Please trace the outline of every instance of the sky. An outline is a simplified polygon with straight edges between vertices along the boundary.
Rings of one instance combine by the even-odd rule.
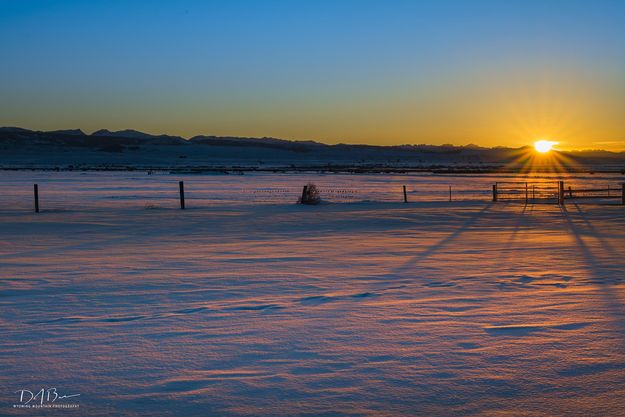
[[[59,0],[0,0],[0,125],[45,130],[80,128],[87,132],[103,128],[114,130],[130,128],[156,134],[164,133],[189,137],[200,134],[312,139],[327,143],[412,144],[443,144],[520,147],[541,138],[557,141],[561,149],[625,149],[625,1],[481,0],[394,1],[342,0],[225,1]]]

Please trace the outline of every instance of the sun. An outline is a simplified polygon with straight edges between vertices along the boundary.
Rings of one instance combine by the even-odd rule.
[[[535,150],[540,153],[546,153],[552,150],[553,146],[557,144],[557,142],[546,140],[539,140],[534,143]]]

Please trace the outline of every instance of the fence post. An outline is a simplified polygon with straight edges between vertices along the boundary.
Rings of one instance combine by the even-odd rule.
[[[529,183],[525,182],[525,204],[528,204],[528,184]]]
[[[404,203],[407,203],[408,202],[407,195],[406,187],[407,186],[403,185],[403,189]]]
[[[39,197],[38,188],[38,184],[34,184],[34,196],[35,212],[38,213],[39,213]]]
[[[622,205],[625,205],[625,183],[622,183]]]
[[[184,181],[179,181],[179,185],[180,201],[180,208],[184,210],[185,208],[185,204],[184,185]]]
[[[305,204],[307,202],[308,198],[308,186],[306,185],[304,185],[301,197],[301,204]]]
[[[559,181],[558,192],[558,203],[559,205],[563,205],[564,203],[564,181]]]
[[[498,198],[497,185],[495,182],[492,187],[492,191],[493,195],[492,196],[492,200],[493,202],[497,202]]]
[[[449,185],[449,200],[451,203],[452,199],[452,187],[453,186]]]
[[[569,198],[573,198],[573,195],[572,188],[570,185],[568,188],[569,194]]]

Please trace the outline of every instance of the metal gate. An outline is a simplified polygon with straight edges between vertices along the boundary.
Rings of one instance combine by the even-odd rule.
[[[501,201],[532,202],[550,202],[557,203],[559,196],[559,183],[555,181],[541,182],[512,182],[496,182],[493,187],[493,201]]]

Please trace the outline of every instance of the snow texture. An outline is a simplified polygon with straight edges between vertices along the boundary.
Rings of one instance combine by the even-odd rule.
[[[105,200],[91,199],[85,207],[64,205],[76,197],[58,201],[59,207],[36,214],[20,209],[0,209],[0,415],[38,415],[35,410],[12,409],[18,390],[52,386],[66,394],[80,393],[78,410],[51,410],[50,415],[214,415],[237,416],[276,415],[625,415],[625,207],[572,202],[561,208],[554,204],[493,203],[489,201],[366,202],[305,206],[287,202],[261,204],[222,202],[184,210],[175,209],[175,193],[172,202],[147,211],[142,205],[98,205]],[[110,174],[64,175],[80,188],[105,188],[115,183]],[[11,187],[34,182],[41,173],[23,173],[4,176],[5,202],[18,200]],[[237,178],[243,186],[257,187],[258,177]]]

